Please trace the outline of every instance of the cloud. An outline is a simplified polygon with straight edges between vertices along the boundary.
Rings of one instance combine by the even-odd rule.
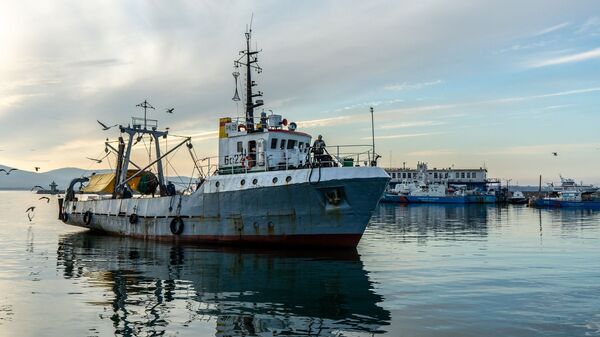
[[[570,25],[570,23],[568,22],[562,22],[564,23],[557,24],[543,29],[538,31],[531,35],[532,36],[538,36],[543,35],[557,31]]]
[[[600,17],[591,17],[586,20],[575,32],[577,34],[589,34],[593,36],[597,35],[600,33],[598,30],[600,27]]]
[[[556,143],[558,144],[540,144],[520,146],[513,146],[501,148],[494,150],[487,151],[481,155],[543,155],[552,156],[552,152],[558,152],[558,156],[560,157],[562,153],[585,152],[597,149],[599,144],[589,143],[561,144]]]
[[[301,121],[297,122],[299,127],[307,127],[305,128],[327,126],[348,123],[357,119],[357,116],[337,116],[339,117],[334,117],[318,119],[309,120]]]
[[[106,59],[95,59],[80,61],[71,62],[66,65],[72,66],[79,67],[101,67],[112,66],[117,65],[125,63],[115,58],[108,58]]]
[[[380,126],[379,129],[388,129],[405,128],[413,127],[434,126],[442,125],[446,124],[446,122],[438,121],[433,121],[430,120],[426,121],[417,121],[398,123],[400,124],[384,125]]]
[[[409,152],[405,154],[408,156],[418,156],[427,157],[442,156],[457,155],[456,151],[440,149],[441,150],[424,150]]]
[[[573,54],[552,58],[532,62],[527,66],[530,68],[538,68],[557,65],[564,64],[580,62],[598,58],[600,58],[600,47],[587,51]]]
[[[424,133],[402,134],[377,136],[377,134],[375,137],[376,140],[389,139],[409,138],[416,137],[420,137],[434,135],[441,134],[444,132],[428,132]],[[363,137],[360,139],[366,140],[373,139],[370,137]]]
[[[430,86],[438,85],[444,82],[441,80],[435,80],[435,81],[416,83],[411,83],[405,82],[397,84],[392,84],[384,86],[384,89],[387,90],[396,91],[400,91],[410,89],[421,89]]]

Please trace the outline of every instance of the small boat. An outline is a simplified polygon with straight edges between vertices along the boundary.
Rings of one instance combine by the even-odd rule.
[[[264,111],[255,119],[254,110],[263,105],[262,92],[253,90],[257,83],[252,79],[253,71],[260,71],[257,61],[258,51],[250,49],[250,30],[246,36],[246,48],[234,63],[236,88],[233,100],[240,101],[237,86],[240,67],[245,71],[245,116],[236,118],[226,117],[219,120],[218,135],[219,157],[201,158],[197,156],[190,137],[182,137],[163,153],[160,146],[165,146],[169,131],[159,129],[158,121],[145,118],[147,109],[155,109],[146,101],[137,105],[144,110],[144,118],[133,117],[130,125],[119,125],[118,149],[108,141],[104,144],[107,154],[116,153],[116,169],[113,173],[73,179],[63,200],[59,200],[60,218],[64,223],[118,235],[150,239],[210,243],[291,246],[316,246],[324,248],[356,247],[390,178],[382,168],[376,167],[376,159],[364,166],[348,165],[348,154],[342,159],[311,147],[311,135],[297,130],[297,124],[275,114],[267,115]],[[163,168],[170,164],[167,156],[181,148],[187,148],[192,160],[191,168],[198,180],[182,181],[186,189],[177,191],[176,186],[168,181]],[[132,161],[132,148],[140,141],[151,144],[147,151],[155,157],[146,164]]]
[[[571,208],[587,208],[600,209],[600,196],[596,192],[588,191],[566,190],[564,191],[556,192],[546,197],[533,200],[533,205],[537,207]]]
[[[552,188],[548,195],[548,196],[532,200],[532,205],[538,207],[573,208],[596,208],[600,209],[600,196],[598,193],[598,188],[591,185],[576,184],[573,179],[564,178],[560,175],[561,185],[556,186],[552,183],[548,186]]]
[[[525,204],[529,201],[528,200],[525,196],[522,191],[514,191],[510,197],[508,198],[508,202],[511,204]]]

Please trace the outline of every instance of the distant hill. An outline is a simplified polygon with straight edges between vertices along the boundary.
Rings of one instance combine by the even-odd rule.
[[[111,171],[105,170],[87,170],[71,167],[67,167],[44,172],[23,171],[23,170],[14,171],[7,176],[4,172],[0,172],[0,190],[14,190],[31,189],[33,186],[38,185],[48,188],[50,183],[54,181],[58,186],[59,189],[66,189],[73,178],[88,176],[93,172],[100,173],[106,173]],[[167,177],[166,180],[173,180],[176,184],[181,181],[179,178],[171,177]],[[190,177],[180,177],[186,183],[190,181]],[[6,170],[10,169],[10,167],[0,165],[0,167]]]
[[[63,168],[40,173],[20,170],[14,171],[7,176],[4,172],[0,172],[0,189],[31,189],[32,186],[39,185],[48,188],[48,185],[53,181],[57,183],[59,189],[65,189],[73,178],[91,174],[93,172],[101,172],[92,170],[85,170],[78,168],[68,167],[70,168]],[[7,170],[11,168],[1,165],[0,168]]]

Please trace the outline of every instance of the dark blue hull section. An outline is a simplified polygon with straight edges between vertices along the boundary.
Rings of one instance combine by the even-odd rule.
[[[428,203],[451,204],[461,204],[480,203],[478,204],[496,203],[496,197],[492,195],[480,195],[458,196],[441,196],[437,197],[433,196],[406,196],[388,193],[385,193],[380,202],[383,203]]]
[[[566,201],[562,200],[542,199],[538,199],[533,203],[537,207],[543,207],[566,208],[583,208],[600,209],[600,201]]]

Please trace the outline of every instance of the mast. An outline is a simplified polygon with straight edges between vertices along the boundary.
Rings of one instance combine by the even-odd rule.
[[[257,85],[255,81],[252,80],[252,70],[255,69],[258,73],[262,73],[262,69],[258,64],[257,54],[261,51],[257,50],[251,51],[251,37],[252,30],[251,26],[245,34],[246,42],[246,50],[240,51],[241,57],[233,63],[236,69],[241,66],[245,66],[246,76],[246,98],[245,107],[246,117],[245,115],[246,123],[246,128],[248,132],[254,132],[254,109],[263,105],[264,103],[262,99],[258,99],[254,102],[254,97],[262,97],[262,92],[258,90],[255,94],[252,88]]]

